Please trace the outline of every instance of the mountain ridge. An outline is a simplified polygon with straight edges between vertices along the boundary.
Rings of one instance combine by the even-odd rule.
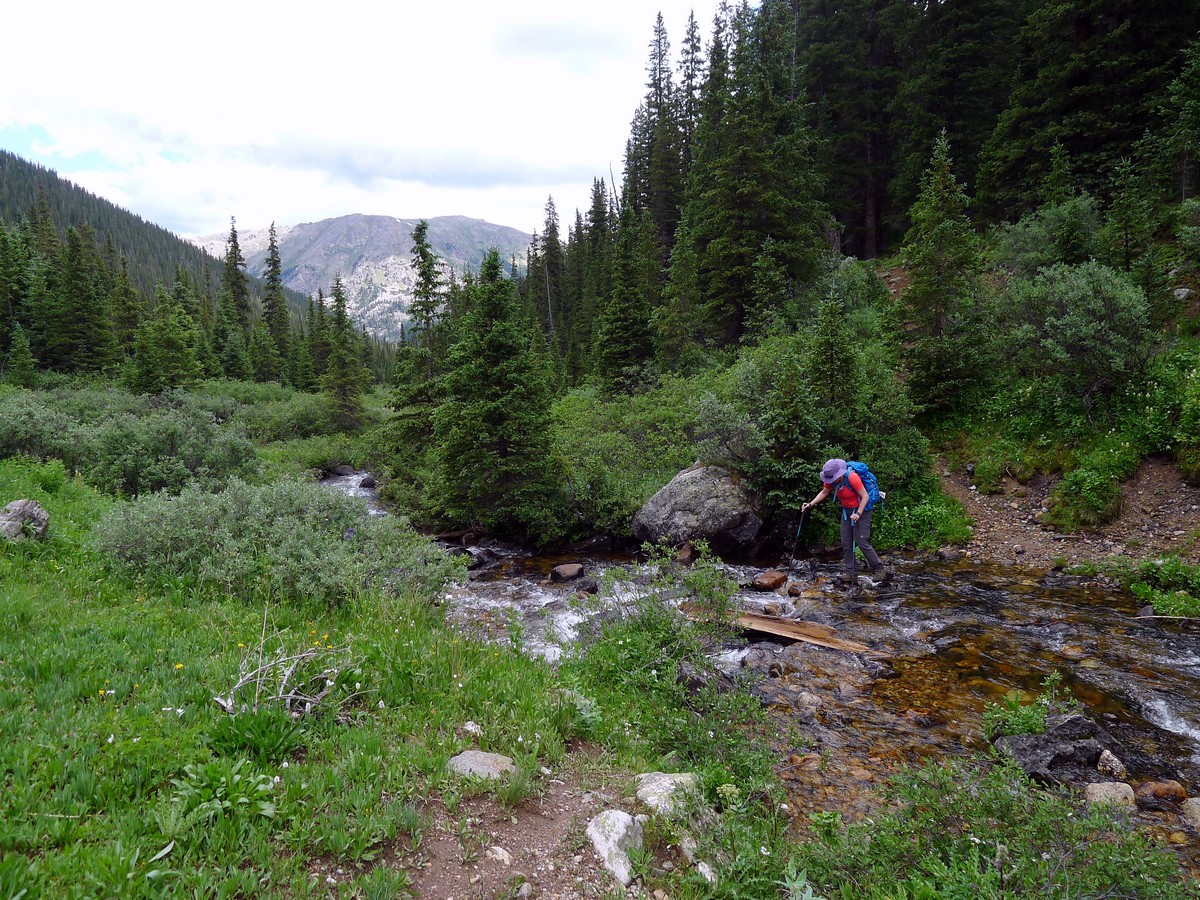
[[[335,277],[341,277],[351,318],[374,335],[393,340],[400,338],[416,278],[411,258],[413,229],[421,220],[380,215],[352,214],[312,222],[275,227],[284,286],[310,296],[321,290],[328,296]],[[504,260],[514,260],[522,267],[532,235],[516,229],[461,215],[428,218],[428,240],[434,252],[457,274],[478,269],[488,249],[497,248]],[[249,275],[262,276],[269,245],[269,229],[238,230],[238,240]],[[218,259],[224,256],[228,233],[191,238],[192,242]]]

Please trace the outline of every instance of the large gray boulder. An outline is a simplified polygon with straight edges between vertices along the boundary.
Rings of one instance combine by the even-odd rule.
[[[48,534],[49,522],[49,513],[36,501],[25,499],[10,502],[0,514],[0,536],[10,541],[19,543],[28,537],[37,540],[45,540]]]
[[[638,541],[676,545],[689,541],[704,540],[717,551],[748,548],[758,535],[763,523],[752,497],[734,476],[720,467],[696,465],[679,473],[638,511],[633,520],[633,535]]]

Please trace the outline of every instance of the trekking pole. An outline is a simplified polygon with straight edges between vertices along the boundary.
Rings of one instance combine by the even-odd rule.
[[[794,564],[794,557],[800,534],[806,517],[809,511],[806,508],[802,513],[799,521],[789,558],[788,573],[790,577]]]

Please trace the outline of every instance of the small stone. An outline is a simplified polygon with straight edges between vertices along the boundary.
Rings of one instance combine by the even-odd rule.
[[[513,859],[510,853],[500,846],[494,846],[488,849],[486,856],[490,859],[496,860],[506,867],[511,866]]]
[[[1084,795],[1086,804],[1108,803],[1123,806],[1132,807],[1136,806],[1136,798],[1133,790],[1129,785],[1122,782],[1111,782],[1109,783],[1094,783],[1086,785]]]
[[[757,591],[775,591],[784,585],[787,581],[787,574],[777,569],[773,569],[761,573],[754,578],[752,586]]]
[[[1181,803],[1181,814],[1185,821],[1194,829],[1200,830],[1200,798],[1190,798]]]
[[[1183,832],[1178,831],[1168,834],[1168,842],[1173,845],[1186,845],[1189,841],[1189,837]]]
[[[1186,792],[1179,782],[1171,780],[1160,782],[1145,782],[1137,786],[1134,792],[1138,807],[1145,809],[1163,809],[1171,805],[1180,804],[1188,798]]]
[[[1123,762],[1107,749],[1103,749],[1097,764],[1097,770],[1102,774],[1119,781],[1124,781],[1128,776],[1127,770]]]
[[[533,886],[528,882],[524,882],[517,891],[517,897],[525,900],[533,896]]]

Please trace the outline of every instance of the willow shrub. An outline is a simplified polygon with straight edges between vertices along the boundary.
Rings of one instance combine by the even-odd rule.
[[[234,480],[220,494],[189,486],[176,498],[155,494],[115,508],[95,529],[95,545],[135,573],[153,577],[181,577],[218,591],[247,598],[266,592],[299,602],[313,601],[335,607],[359,597],[364,591],[412,588],[426,593],[438,590],[459,572],[455,562],[419,534],[401,516],[369,517],[361,501],[299,479],[257,486]]]
[[[83,387],[40,391],[16,391],[0,396],[0,456],[26,455],[40,460],[57,459],[71,472],[81,472],[87,481],[108,494],[130,496],[162,490],[177,492],[190,482],[216,487],[232,476],[249,476],[258,469],[253,446],[239,431],[221,426],[208,411],[191,405],[133,395],[121,390]]]
[[[552,412],[552,451],[560,461],[566,478],[564,514],[569,532],[628,534],[632,517],[645,501],[696,458],[692,440],[696,417],[690,381],[668,378],[655,390],[636,396],[602,397],[597,391],[584,388],[572,391],[554,401]]]

